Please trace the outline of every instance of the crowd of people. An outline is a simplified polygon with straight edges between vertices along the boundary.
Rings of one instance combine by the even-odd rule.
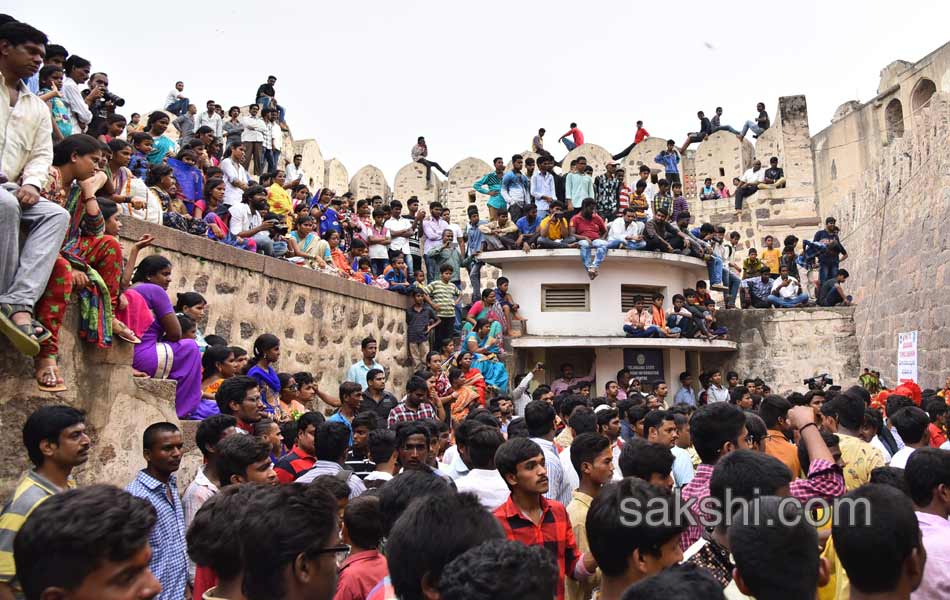
[[[0,515],[0,599],[77,597],[382,600],[710,598],[750,596],[761,600],[821,597],[945,598],[950,588],[948,385],[937,393],[906,384],[889,391],[868,371],[857,386],[777,394],[762,380],[717,372],[682,373],[675,393],[665,381],[639,381],[622,369],[599,397],[570,364],[547,386],[542,365],[512,378],[503,360],[505,336],[518,336],[519,306],[507,277],[483,289],[480,275],[486,252],[576,248],[591,280],[611,249],[675,252],[706,261],[709,278],[674,296],[668,312],[662,295],[635,299],[622,327],[625,336],[717,339],[729,333],[718,324],[712,291],[723,292],[726,309],[848,304],[844,250],[833,218],[810,240],[765,238],[740,264],[736,254],[741,234],[710,223],[693,224],[678,172],[679,153],[721,127],[741,136],[769,128],[765,108],[739,131],[706,118],[678,152],[672,139],[655,160],[665,171],[658,180],[645,165],[631,188],[615,162],[596,178],[580,155],[559,175],[540,131],[533,144],[538,160],[513,155],[509,171],[501,157],[472,187],[489,198],[487,220],[473,203],[463,229],[437,201],[422,209],[417,198],[385,200],[309,189],[299,154],[280,164],[286,109],[277,103],[273,76],[258,88],[247,116],[208,101],[200,114],[178,82],[160,111],[126,120],[114,111],[125,102],[108,90],[108,77],[28,24],[0,18],[0,71],[4,101],[0,201],[0,331],[19,352],[34,357],[40,390],[64,391],[57,344],[67,303],[78,302],[81,342],[109,348],[116,338],[133,345],[136,375],[176,380],[176,415],[199,421],[195,439],[203,464],[184,490],[176,480],[186,444],[178,424],[160,422],[142,431],[144,467],[123,490],[105,485],[77,486],[71,474],[91,456],[84,414],[65,405],[34,410],[23,426],[23,443],[31,464]],[[313,373],[280,371],[281,338],[264,332],[248,350],[200,330],[209,302],[195,291],[168,296],[174,265],[162,254],[138,255],[155,241],[147,234],[124,252],[117,238],[123,219],[137,218],[408,296],[406,319],[411,375],[403,393],[390,387],[388,370],[376,360],[379,341],[367,336],[339,386],[329,391]],[[792,517],[811,512],[808,501],[864,500],[851,516],[869,519],[872,527],[850,526],[845,512],[823,526],[766,527],[746,513]],[[736,186],[736,200],[784,181],[776,156],[766,171],[757,162]],[[681,501],[694,500],[691,520],[628,520],[629,505],[673,508]],[[723,501],[727,494],[749,501],[728,522],[704,527],[702,500]],[[419,137],[412,160],[445,173]],[[814,301],[801,282],[799,268],[820,271]],[[727,197],[730,191],[707,180],[703,198]],[[561,141],[580,146],[584,136],[574,123]],[[462,302],[462,268],[470,278],[472,303]],[[629,151],[649,135],[640,123]],[[163,134],[175,126],[180,144]]]
[[[93,446],[82,411],[53,404],[35,410],[23,424],[23,443],[31,464],[0,516],[0,598],[47,598],[364,599],[604,600],[745,598],[771,599],[879,597],[928,600],[945,598],[950,585],[950,444],[947,440],[950,379],[940,392],[907,384],[873,394],[861,384],[846,389],[814,383],[806,393],[775,394],[763,380],[713,372],[702,375],[703,394],[695,398],[687,373],[674,397],[665,383],[645,384],[622,371],[593,399],[590,382],[565,365],[554,389],[541,384],[528,394],[531,373],[519,387],[523,398],[495,397],[482,408],[459,367],[414,375],[401,402],[386,390],[385,372],[374,367],[372,342],[365,344],[364,360],[349,369],[353,380],[340,385],[332,418],[307,408],[318,393],[307,373],[270,375],[276,353],[272,341],[258,340],[251,374],[230,376],[233,354],[220,364],[214,400],[220,411],[200,422],[194,438],[203,463],[184,491],[175,478],[184,457],[184,435],[175,423],[155,422],[142,431],[143,467],[123,490],[107,485],[78,486],[71,474],[88,460]],[[474,396],[467,413],[455,411],[456,402]]]

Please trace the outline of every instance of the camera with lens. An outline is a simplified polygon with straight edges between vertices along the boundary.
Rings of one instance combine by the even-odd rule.
[[[828,386],[834,385],[833,378],[826,373],[803,380],[803,384],[807,385],[809,390],[823,390]]]
[[[125,100],[122,98],[111,92],[108,89],[104,89],[102,98],[106,101],[111,102],[116,106],[120,107],[125,105]]]

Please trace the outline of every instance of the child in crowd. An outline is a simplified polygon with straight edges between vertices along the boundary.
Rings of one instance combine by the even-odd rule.
[[[188,316],[194,324],[200,322],[204,319],[207,308],[207,302],[202,295],[196,292],[186,292],[177,294],[177,300],[174,310],[180,316]],[[194,339],[195,339],[201,352],[204,352],[207,346],[203,335],[196,325]]]
[[[368,251],[369,257],[374,275],[378,276],[382,275],[389,259],[388,246],[392,239],[388,229],[384,225],[387,217],[385,211],[381,208],[375,208],[372,213],[373,224],[369,229],[367,241],[369,245]]]
[[[788,235],[783,241],[783,247],[780,259],[780,267],[785,265],[789,270],[789,275],[800,281],[798,266],[798,258],[796,248],[799,239],[793,235]]]
[[[641,179],[636,182],[635,187],[635,192],[630,198],[630,207],[634,209],[635,213],[635,219],[645,223],[648,219],[647,215],[649,208],[648,200],[646,194],[647,182]]]
[[[667,316],[663,308],[664,295],[657,293],[652,296],[652,324],[658,328],[660,333],[660,337],[670,337],[675,338],[680,336],[680,329],[676,328],[671,328],[668,324]]]
[[[183,314],[178,314],[177,317],[181,330],[181,339],[196,339],[197,326],[194,320]]]
[[[728,332],[728,329],[719,325],[717,318],[717,310],[715,301],[711,299],[708,299],[703,303],[705,308],[704,317],[706,321],[706,328],[713,337],[712,339],[722,338],[726,336]]]
[[[708,331],[707,324],[705,317],[705,307],[699,299],[696,290],[690,289],[686,289],[683,294],[686,301],[684,306],[689,312],[696,327],[697,331],[696,337],[700,337],[710,341],[713,335]]]
[[[750,248],[747,257],[743,262],[743,271],[742,278],[746,279],[758,277],[761,272],[762,267],[764,266],[758,257],[757,250],[754,248]]]
[[[700,305],[705,305],[705,302],[711,298],[708,290],[706,280],[699,280],[696,284],[696,288],[695,290],[698,301]]]
[[[671,214],[674,220],[678,220],[680,215],[684,213],[689,213],[689,207],[688,202],[683,193],[683,185],[679,182],[672,183],[673,211]]]
[[[702,200],[711,200],[720,198],[720,195],[716,187],[712,185],[712,179],[708,177],[704,179],[704,185],[701,191],[700,198]]]
[[[384,277],[389,286],[389,290],[405,295],[409,295],[411,290],[411,284],[409,280],[408,271],[404,255],[399,253],[392,259],[392,263],[385,271]]]
[[[278,375],[273,365],[280,360],[280,340],[274,334],[266,333],[257,337],[253,346],[253,355],[245,368],[245,374],[257,381],[265,411],[270,415],[273,415],[279,396],[281,387]]]
[[[436,340],[443,340],[451,338],[455,333],[456,306],[460,303],[461,295],[459,287],[452,282],[454,267],[449,264],[443,264],[440,268],[440,279],[428,284],[428,292],[431,299],[433,308],[437,311],[437,316],[441,319],[436,331]]]
[[[672,331],[679,331],[680,337],[687,338],[694,338],[698,329],[691,313],[686,307],[686,302],[685,297],[681,294],[676,294],[672,297],[673,309],[667,317],[667,327]]]
[[[129,168],[136,177],[144,180],[148,174],[149,164],[147,156],[151,153],[153,146],[153,139],[148,133],[142,132],[132,133],[131,142],[134,150],[129,163]]]
[[[721,181],[716,183],[716,188],[719,198],[731,198],[731,193],[729,189],[725,187],[725,183]]]
[[[768,235],[763,239],[766,247],[762,252],[761,261],[765,266],[768,266],[772,275],[778,274],[780,261],[781,252],[775,247],[775,241],[772,235]]]

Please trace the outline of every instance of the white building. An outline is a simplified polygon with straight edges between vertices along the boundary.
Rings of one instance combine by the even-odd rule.
[[[578,250],[559,250],[505,251],[484,253],[484,260],[502,269],[511,282],[510,291],[527,321],[527,335],[510,340],[515,352],[516,372],[526,372],[537,362],[543,362],[549,383],[560,376],[560,366],[565,363],[574,364],[576,376],[584,376],[595,364],[596,374],[592,396],[603,395],[604,386],[626,365],[641,382],[666,381],[675,392],[681,371],[688,371],[695,376],[701,371],[703,353],[736,351],[737,344],[733,341],[666,338],[628,338],[623,331],[624,318],[638,294],[645,297],[647,305],[655,292],[664,294],[664,307],[668,314],[672,308],[672,296],[707,278],[706,264],[701,260],[681,255],[639,251],[611,250],[599,269],[599,276],[591,281],[582,264]]]

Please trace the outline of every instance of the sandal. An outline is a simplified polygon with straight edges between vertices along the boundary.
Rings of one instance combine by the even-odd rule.
[[[64,381],[57,371],[57,367],[54,363],[53,365],[48,365],[37,370],[35,376],[38,386],[41,391],[50,393],[66,391],[67,387],[64,385]]]
[[[16,324],[12,319],[12,315],[19,312],[29,312],[32,316],[32,311],[26,305],[0,304],[0,331],[20,353],[32,357],[37,355],[40,349],[34,328],[35,321],[29,324]],[[50,333],[43,328],[45,332]]]

